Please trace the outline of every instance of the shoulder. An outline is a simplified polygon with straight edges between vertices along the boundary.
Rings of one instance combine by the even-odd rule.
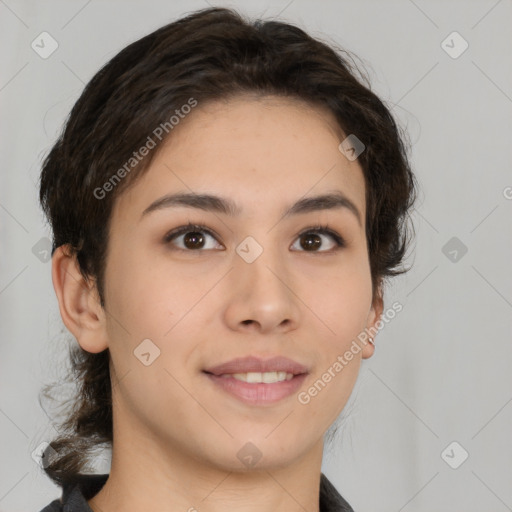
[[[62,512],[63,508],[63,505],[60,499],[56,499],[49,504],[40,511],[41,512]]]
[[[98,493],[105,483],[108,478],[109,474],[78,474],[74,479],[63,485],[61,498],[53,501],[39,512],[92,512],[87,502],[89,500]]]
[[[320,491],[320,512],[354,512],[354,511],[350,504],[341,496],[333,485],[322,472],[321,474]]]

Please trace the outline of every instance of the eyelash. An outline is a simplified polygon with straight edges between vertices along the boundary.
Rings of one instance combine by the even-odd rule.
[[[329,227],[329,225],[315,225],[307,228],[300,233],[299,232],[298,238],[307,234],[316,233],[327,235],[331,237],[336,244],[336,248],[325,251],[300,251],[298,252],[315,253],[319,254],[326,253],[332,253],[347,246],[343,237]],[[174,238],[193,231],[203,232],[217,239],[217,235],[204,225],[202,224],[195,224],[189,223],[189,224],[176,228],[165,235],[164,239],[164,243],[169,244]],[[176,250],[184,252],[204,252],[200,249],[195,250],[191,249],[183,249],[178,247],[174,249]]]

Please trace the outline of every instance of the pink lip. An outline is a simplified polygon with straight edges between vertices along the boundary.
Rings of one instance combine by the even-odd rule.
[[[229,394],[250,405],[271,405],[297,392],[300,387],[307,376],[306,373],[294,376],[291,380],[273,383],[249,383],[238,380],[231,376],[224,377],[206,373],[207,376],[211,381]]]
[[[270,359],[263,359],[252,356],[237,358],[222,364],[203,370],[207,373],[216,376],[227,374],[255,372],[261,373],[266,372],[282,372],[291,373],[297,376],[308,373],[308,369],[304,366],[288,358],[281,356],[274,357]],[[287,382],[292,382],[296,379],[293,379]],[[279,383],[269,384],[272,386]]]

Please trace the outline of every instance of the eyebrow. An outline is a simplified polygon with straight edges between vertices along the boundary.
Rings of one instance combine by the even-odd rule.
[[[178,193],[174,194],[168,194],[154,201],[142,212],[141,219],[151,212],[167,208],[178,207],[186,207],[219,213],[231,216],[239,216],[242,210],[237,204],[230,199],[210,194],[186,193]],[[341,192],[337,191],[321,195],[302,198],[300,199],[282,213],[283,217],[325,210],[339,209],[344,208],[353,213],[362,227],[362,217],[360,211],[352,201]]]

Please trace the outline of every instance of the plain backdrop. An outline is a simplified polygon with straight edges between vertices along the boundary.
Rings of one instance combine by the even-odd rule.
[[[512,510],[512,325],[511,224],[512,205],[511,142],[512,130],[511,1],[427,1],[423,0],[351,1],[262,0],[242,2],[213,2],[209,4],[235,7],[248,15],[279,18],[294,23],[326,41],[335,43],[357,55],[371,78],[372,89],[384,100],[412,142],[411,162],[422,188],[414,216],[416,231],[412,271],[396,280],[386,289],[386,307],[399,300],[404,309],[377,335],[375,355],[364,364],[334,441],[325,448],[323,471],[357,512],[455,512],[498,512]],[[49,231],[38,205],[38,179],[42,160],[54,142],[69,111],[93,73],[129,43],[194,9],[208,7],[206,1],[32,1],[0,0],[1,67],[0,82],[1,133],[0,212],[0,512],[37,511],[61,494],[30,455],[41,443],[51,441],[56,432],[37,398],[42,385],[58,377],[67,359],[61,322],[45,251]],[[59,44],[56,50],[45,59],[31,47],[45,31]],[[107,470],[108,457],[99,460],[98,471]]]

